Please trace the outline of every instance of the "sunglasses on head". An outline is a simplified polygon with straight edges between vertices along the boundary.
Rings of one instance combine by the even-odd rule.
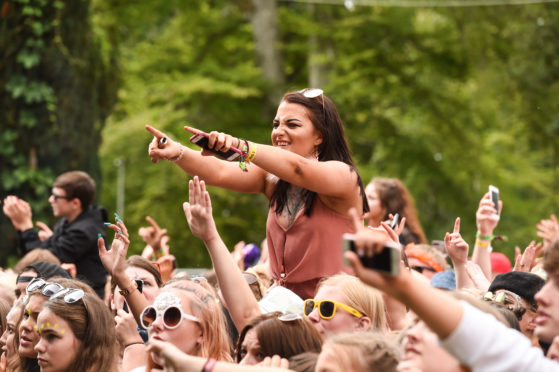
[[[154,323],[158,316],[161,316],[163,321],[164,326],[168,329],[173,329],[178,327],[181,323],[183,319],[187,319],[199,323],[199,319],[192,315],[184,313],[181,308],[175,305],[171,305],[162,310],[163,311],[157,309],[153,306],[147,306],[143,311],[140,318],[141,324],[143,328],[147,329],[152,327]]]
[[[302,94],[304,97],[309,98],[315,98],[321,96],[322,98],[322,102],[323,112],[324,114],[324,93],[322,89],[316,88],[304,88],[306,89],[299,90],[298,93]]]
[[[27,296],[32,292],[42,289],[41,294],[47,297],[50,297],[65,288],[58,283],[54,283],[48,282],[41,278],[35,278],[29,282],[26,288],[26,294]]]
[[[85,296],[85,292],[81,289],[69,288],[64,288],[50,297],[48,301],[53,300],[57,298],[63,298],[64,302],[68,303],[69,304],[75,303],[80,300]]]
[[[304,301],[304,313],[307,317],[311,314],[314,309],[318,307],[320,317],[324,319],[330,319],[334,317],[338,308],[342,308],[349,313],[354,316],[360,318],[364,316],[361,312],[347,305],[340,303],[336,301],[329,300],[317,301],[313,299],[308,299]]]

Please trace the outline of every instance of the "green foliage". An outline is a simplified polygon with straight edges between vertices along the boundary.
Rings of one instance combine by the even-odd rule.
[[[337,103],[360,172],[366,182],[375,176],[399,177],[414,195],[424,229],[429,239],[439,239],[452,228],[456,216],[462,217],[462,231],[467,240],[473,242],[476,206],[490,183],[499,186],[505,207],[497,233],[509,236],[509,242],[501,242],[496,248],[511,255],[514,245],[525,246],[535,235],[535,223],[558,209],[559,111],[557,107],[559,52],[555,37],[559,32],[559,8],[553,4],[468,8],[419,8],[359,7],[352,13],[341,6],[278,2],[279,43],[273,46],[281,52],[286,91],[309,86],[318,73],[323,90]],[[1,96],[0,173],[3,190],[19,190],[23,183],[33,183],[27,190],[34,189],[68,167],[84,167],[102,175],[101,202],[112,212],[116,207],[117,168],[114,160],[124,161],[126,168],[124,218],[132,233],[132,252],[139,252],[144,246],[136,232],[149,214],[170,231],[172,249],[181,266],[207,266],[210,260],[200,242],[189,233],[180,204],[187,199],[186,176],[174,164],[151,164],[146,152],[150,137],[143,127],[150,123],[185,144],[189,138],[182,125],[224,132],[268,144],[272,112],[267,108],[271,87],[262,74],[252,30],[250,1],[184,0],[128,2],[105,0],[79,3],[92,13],[74,11],[74,2],[18,0],[16,23],[23,26],[24,34],[0,34],[0,48],[10,63],[1,73],[0,88],[7,93]],[[239,240],[258,242],[264,238],[267,202],[263,196],[245,195],[211,188],[215,219],[227,245],[231,247]],[[41,143],[39,168],[43,176],[14,170],[28,167],[30,154]],[[102,137],[100,172],[94,156]],[[70,115],[79,106],[79,115]]]

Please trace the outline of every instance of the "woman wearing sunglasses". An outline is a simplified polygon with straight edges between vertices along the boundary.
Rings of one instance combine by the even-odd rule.
[[[387,326],[383,298],[379,291],[362,283],[358,278],[345,274],[339,274],[320,281],[315,299],[307,299],[304,304],[304,313],[319,332],[326,338],[341,333],[363,332],[373,330],[383,333],[387,330]]]
[[[42,372],[68,372],[77,371],[92,372],[102,371],[117,372],[116,337],[114,327],[114,321],[109,310],[101,299],[94,293],[87,293],[77,288],[62,288],[50,297],[44,304],[37,319],[37,330],[41,338],[34,348],[37,353],[37,359]]]
[[[304,299],[314,296],[316,286],[321,278],[338,273],[342,268],[340,244],[342,234],[353,230],[347,210],[354,208],[361,213],[367,212],[368,208],[362,180],[354,164],[345,136],[341,119],[333,102],[319,89],[306,89],[301,91],[285,93],[272,123],[271,146],[247,141],[224,133],[210,132],[207,148],[200,153],[171,140],[163,133],[149,126],[145,128],[155,136],[149,147],[149,154],[153,162],[169,160],[174,162],[192,177],[198,175],[207,184],[241,192],[264,194],[270,202],[266,231],[272,274],[275,282],[290,289]],[[210,155],[226,151],[232,148],[240,149],[244,161],[239,164],[218,159]],[[196,129],[184,127],[193,133],[199,133]]]
[[[185,354],[225,361],[231,361],[231,348],[229,344],[225,320],[215,298],[201,285],[189,280],[171,280],[164,286],[152,305],[147,306],[140,314],[140,325],[148,330],[149,340],[153,339],[168,342],[174,345]],[[123,371],[149,371],[157,366],[145,351],[143,343],[135,348],[125,348]],[[146,357],[148,362],[137,357],[142,351]]]

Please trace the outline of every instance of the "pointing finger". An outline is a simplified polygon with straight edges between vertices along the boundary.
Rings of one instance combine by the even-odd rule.
[[[453,232],[455,233],[459,233],[460,231],[460,217],[457,217],[455,221],[454,230]]]

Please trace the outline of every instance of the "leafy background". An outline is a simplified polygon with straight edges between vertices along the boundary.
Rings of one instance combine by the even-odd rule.
[[[452,8],[442,7],[383,7],[357,6],[352,12],[340,4],[314,4],[268,0],[182,0],[127,2],[112,0],[83,0],[70,2],[39,0],[2,0],[0,22],[0,197],[15,193],[33,204],[36,219],[54,223],[47,201],[53,177],[64,171],[83,168],[98,181],[98,203],[115,212],[119,163],[125,165],[125,208],[119,211],[132,233],[131,251],[140,252],[144,245],[136,233],[148,214],[169,230],[171,248],[182,267],[208,267],[209,258],[200,242],[189,233],[181,206],[187,197],[187,176],[171,163],[151,164],[146,149],[150,138],[143,125],[151,124],[186,144],[189,136],[181,129],[185,123],[207,131],[223,131],[258,142],[269,143],[271,121],[282,92],[309,87],[322,87],[338,106],[359,169],[365,181],[375,176],[402,178],[414,196],[427,237],[435,241],[452,228],[455,216],[462,216],[462,234],[472,243],[475,231],[475,212],[479,200],[490,183],[499,186],[504,207],[497,233],[509,236],[509,242],[495,242],[496,248],[512,257],[514,245],[525,246],[535,237],[535,223],[558,210],[559,156],[558,64],[559,5],[555,3],[523,5]],[[243,195],[216,188],[210,188],[218,227],[230,248],[239,240],[258,243],[264,238],[267,202],[263,196]],[[12,264],[18,255],[13,228],[3,214],[0,218],[0,265]]]

